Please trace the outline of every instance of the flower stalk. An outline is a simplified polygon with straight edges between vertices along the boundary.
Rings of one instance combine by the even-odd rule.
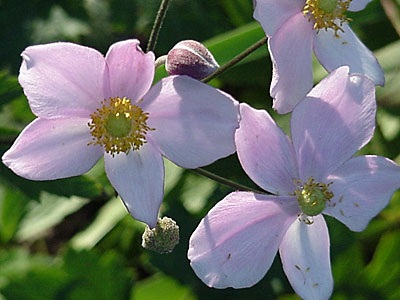
[[[202,168],[195,168],[197,169],[192,169],[193,171],[210,179],[220,183],[224,185],[236,189],[234,190],[247,191],[252,192],[260,194],[267,194],[267,192],[260,190],[251,188],[246,186],[227,179],[225,178],[208,171]]]
[[[239,54],[227,63],[219,68],[213,73],[206,77],[202,80],[205,84],[206,83],[218,76],[233,66],[238,63],[253,52],[262,46],[266,44],[267,40],[267,37],[265,37],[260,40]]]
[[[150,34],[149,39],[147,46],[146,52],[153,51],[154,51],[156,43],[157,43],[159,33],[164,19],[169,5],[170,0],[162,0],[155,20],[153,26],[152,30]]]

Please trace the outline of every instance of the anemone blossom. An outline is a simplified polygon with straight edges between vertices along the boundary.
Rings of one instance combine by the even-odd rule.
[[[331,72],[337,68],[346,65],[350,67],[350,72],[363,74],[373,80],[376,85],[384,86],[384,74],[373,53],[361,42],[348,25],[349,20],[346,16],[346,11],[360,11],[372,0],[254,0],[255,7],[254,18],[259,21],[269,39],[268,45],[273,65],[273,76],[270,88],[270,94],[274,100],[273,107],[280,113],[289,113],[300,100],[304,98],[313,86],[312,65],[312,51],[327,71]]]
[[[258,194],[250,192],[233,192],[220,201],[202,220],[190,238],[188,256],[192,267],[199,278],[209,286],[217,288],[242,288],[252,286],[262,279],[270,267],[278,250],[282,261],[284,271],[296,293],[304,299],[324,300],[331,296],[333,285],[330,261],[329,236],[323,214],[334,217],[354,231],[363,231],[370,220],[386,206],[394,191],[400,187],[400,167],[387,158],[372,155],[352,157],[354,153],[364,146],[371,138],[374,130],[376,109],[374,85],[372,81],[359,74],[348,75],[348,67],[342,67],[332,73],[315,87],[294,109],[291,119],[291,139],[280,129],[266,111],[254,109],[245,104],[240,105],[241,120],[235,138],[239,160],[247,175],[263,189],[276,195]]]
[[[234,133],[238,125],[238,105],[233,98],[217,89],[185,76],[173,76],[162,79],[150,89],[154,75],[154,53],[143,54],[137,40],[127,40],[112,45],[105,57],[96,50],[71,43],[54,43],[29,47],[22,53],[23,61],[20,70],[19,81],[23,88],[31,109],[37,118],[26,127],[9,150],[2,157],[3,162],[17,174],[30,180],[49,180],[74,176],[87,172],[103,156],[107,175],[111,183],[121,197],[133,217],[146,223],[151,227],[155,226],[163,196],[164,168],[162,155],[184,168],[194,168],[208,164],[235,152]]]

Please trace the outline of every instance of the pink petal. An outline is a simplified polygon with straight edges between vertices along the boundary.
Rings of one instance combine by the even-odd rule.
[[[374,131],[376,106],[375,95],[375,88],[372,81],[363,76],[357,74],[349,75],[347,67],[342,67],[333,72],[318,84],[296,108],[293,112],[291,122],[292,139],[296,152],[299,167],[300,179],[307,180],[311,175],[318,181],[335,170],[371,139]]]
[[[19,81],[22,86],[27,97],[32,111],[35,115],[45,118],[56,118],[68,116],[73,117],[87,117],[94,111],[109,92],[108,81],[108,73],[105,60],[102,54],[93,49],[70,43],[54,43],[29,47],[22,53],[23,61],[20,70]]]
[[[234,133],[238,125],[238,104],[232,97],[212,87],[186,76],[170,76],[157,83],[144,98],[142,105],[144,111],[149,113],[148,125],[156,130],[148,133],[156,143],[163,155],[175,163],[185,168],[195,168],[209,164],[216,160],[229,155],[235,152]]]
[[[89,119],[79,118],[57,119],[44,119],[38,118],[28,125],[21,133],[10,149],[2,157],[3,163],[20,176],[32,180],[50,180],[69,177],[83,174],[90,170],[103,154],[102,148],[98,146],[88,145],[92,138],[88,126]]]
[[[242,192],[235,192],[230,194],[218,203],[201,222],[190,238],[189,244],[188,257],[197,276],[206,284],[211,287],[220,288],[232,287],[241,288],[252,286],[262,279],[272,264],[279,245],[287,229],[294,221],[298,212],[297,203],[294,197],[278,197]]]
[[[330,72],[341,66],[348,65],[351,73],[360,73],[372,79],[375,83],[377,85],[383,86],[385,81],[383,71],[378,62],[374,54],[361,42],[348,25],[345,23],[341,26],[344,31],[339,33],[340,37],[335,37],[333,30],[321,30],[316,36],[314,43],[314,50],[316,55],[323,66]]]
[[[301,11],[305,4],[303,0],[254,0],[255,6],[254,13],[253,17],[259,22],[268,36],[273,36],[276,30],[280,27],[291,17]]]
[[[111,183],[120,196],[131,215],[138,220],[148,224],[152,229],[157,223],[159,209],[163,198],[164,172],[164,166],[161,154],[149,142],[136,151],[131,151],[127,154],[123,153],[115,155],[114,157],[109,154],[105,154],[105,167],[107,175]]]
[[[392,161],[386,158],[377,156],[358,156],[346,162],[329,176],[326,179],[334,183],[329,187],[335,195],[330,204],[323,212],[338,219],[354,231],[361,231],[365,229],[370,220],[374,217],[387,205],[393,194],[400,186],[400,167]]]
[[[274,100],[273,108],[279,113],[282,114],[292,111],[296,104],[303,99],[313,86],[312,67],[312,40],[314,36],[312,25],[304,16],[301,12],[289,19],[269,40],[269,49],[273,65],[273,78],[271,84],[270,93]]]
[[[269,114],[263,110],[256,110],[245,104],[240,104],[241,119],[239,128],[236,132],[235,139],[239,159],[243,168],[250,178],[261,187],[266,190],[275,194],[286,195],[293,192],[296,188],[293,184],[293,180],[299,177],[297,169],[297,163],[293,146],[287,135],[279,128]]]
[[[333,289],[333,280],[331,270],[329,248],[330,243],[328,229],[322,215],[313,217],[314,221],[313,225],[307,225],[297,219],[289,229],[283,239],[279,249],[284,270],[294,290],[301,298],[309,300],[320,300],[329,299]]]
[[[155,65],[154,64],[154,54],[151,52],[144,54],[140,48],[138,40],[126,40],[112,45],[107,52],[106,59],[110,72],[111,89],[113,97],[126,97],[135,102],[141,99],[149,89],[153,81]]]
[[[353,0],[350,2],[349,11],[359,11],[364,9],[372,0]]]

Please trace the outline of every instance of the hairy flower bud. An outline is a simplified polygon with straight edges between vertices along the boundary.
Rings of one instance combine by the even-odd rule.
[[[173,219],[167,217],[162,218],[158,220],[155,228],[151,229],[147,226],[142,236],[142,247],[149,250],[162,254],[171,253],[176,245],[179,243],[179,227]]]
[[[219,66],[210,51],[205,46],[198,42],[193,40],[187,40],[177,43],[169,52],[166,61],[165,68],[169,75],[186,75],[199,80],[204,78],[214,72]]]

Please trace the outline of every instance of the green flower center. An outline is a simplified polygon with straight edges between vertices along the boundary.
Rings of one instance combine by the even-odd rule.
[[[327,202],[334,196],[333,193],[328,190],[330,184],[321,183],[317,183],[311,176],[307,182],[299,186],[294,193],[298,200],[299,205],[302,213],[308,216],[314,216],[318,215],[325,209]]]
[[[338,1],[336,0],[319,0],[318,3],[319,8],[327,13],[333,13],[335,10],[338,4]]]

